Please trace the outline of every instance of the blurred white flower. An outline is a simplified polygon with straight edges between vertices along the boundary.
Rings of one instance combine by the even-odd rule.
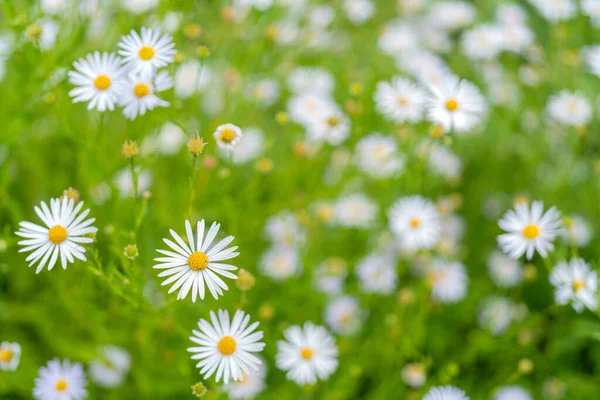
[[[503,49],[503,34],[500,28],[494,25],[484,24],[473,28],[464,32],[462,36],[461,43],[462,49],[466,56],[473,60],[490,60],[496,58]]]
[[[390,257],[378,254],[370,254],[359,261],[356,269],[356,273],[361,290],[366,293],[391,294],[397,287],[398,281],[396,269],[396,262]]]
[[[335,222],[341,226],[352,228],[366,229],[372,225],[377,215],[378,207],[376,203],[365,195],[360,193],[347,195],[337,200],[334,207],[335,209]]]
[[[577,11],[577,6],[574,0],[554,0],[550,1],[546,0],[528,0],[539,12],[546,20],[553,23],[570,19],[576,15]]]
[[[264,230],[266,237],[275,244],[290,247],[294,247],[303,244],[306,238],[306,231],[300,224],[294,214],[288,211],[282,211],[270,217],[266,221]]]
[[[420,388],[425,384],[426,380],[426,373],[424,365],[422,363],[415,362],[406,364],[403,368],[401,372],[402,378],[405,383],[412,388]]]
[[[598,307],[598,281],[597,272],[591,269],[589,265],[581,258],[572,258],[569,262],[565,261],[559,262],[553,269],[550,275],[550,282],[555,288],[555,297],[556,303],[562,305],[570,303],[577,312],[581,312],[587,307],[594,312]]]
[[[155,8],[159,5],[160,0],[123,0],[120,4],[125,10],[133,14],[140,14],[151,10]]]
[[[284,280],[297,275],[301,273],[301,261],[297,250],[286,246],[281,246],[275,245],[264,252],[260,258],[258,267],[262,274],[266,275],[278,281]]]
[[[516,286],[523,280],[523,268],[521,263],[495,250],[488,258],[488,271],[493,281],[497,286],[505,288],[511,288]]]
[[[480,327],[487,329],[494,335],[499,335],[505,331],[514,319],[513,310],[514,306],[508,299],[496,296],[492,296],[484,300],[478,315],[478,320]]]
[[[443,303],[448,304],[459,302],[465,297],[467,293],[468,277],[463,264],[458,262],[446,262],[436,258],[429,267],[427,273],[427,280],[432,289],[432,294],[433,298]]]
[[[92,360],[89,364],[89,368],[90,378],[99,386],[105,388],[114,388],[120,386],[123,382],[131,367],[131,358],[129,353],[123,348],[111,345],[107,345],[100,349],[101,355],[99,359]]]
[[[405,164],[404,158],[398,153],[396,142],[392,137],[384,135],[378,132],[374,132],[360,139],[356,144],[354,160],[359,170],[367,174],[374,179],[386,179],[402,172]]]
[[[516,385],[508,385],[502,387],[498,390],[492,400],[533,400],[533,398],[528,391],[527,391],[520,386]]]
[[[432,387],[425,395],[422,400],[469,400],[469,398],[464,391],[454,386],[447,385],[445,386],[440,386]]]
[[[375,7],[374,3],[370,0],[344,0],[343,4],[343,8],[345,12],[347,17],[353,24],[357,25],[361,25],[371,19],[375,12]]]
[[[7,371],[15,371],[20,363],[21,351],[20,345],[16,342],[9,342],[3,341],[0,345],[0,370]]]
[[[559,93],[550,97],[547,107],[548,114],[551,118],[564,125],[571,126],[582,126],[588,124],[592,117],[592,108],[589,102],[583,97],[577,93],[572,93],[564,90]]]
[[[362,326],[365,318],[365,312],[360,307],[358,299],[352,296],[343,296],[338,298],[330,300],[325,309],[324,318],[327,324],[332,331],[340,335],[346,336],[355,334]]]
[[[228,383],[223,386],[223,390],[226,392],[230,399],[254,399],[263,392],[266,387],[266,371],[267,373],[265,362],[261,360],[261,364],[258,365],[258,369],[249,373],[243,372],[242,370],[242,378]]]
[[[581,247],[587,246],[590,242],[592,238],[592,232],[591,228],[589,224],[584,218],[575,215],[569,218],[563,229],[560,234],[561,237],[566,243],[578,245],[576,246]]]

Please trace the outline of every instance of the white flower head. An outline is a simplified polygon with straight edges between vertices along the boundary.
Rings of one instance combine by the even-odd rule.
[[[560,232],[562,224],[560,218],[560,214],[554,206],[544,213],[543,201],[534,201],[531,206],[524,202],[520,202],[516,205],[514,210],[509,210],[502,218],[499,222],[499,227],[508,232],[497,236],[498,242],[503,252],[513,259],[517,259],[525,254],[527,259],[531,259],[536,250],[544,259],[548,253],[554,249],[553,241]]]
[[[203,300],[205,295],[205,285],[216,300],[219,295],[223,296],[223,290],[228,290],[228,286],[218,275],[232,279],[237,279],[236,275],[228,271],[236,271],[237,267],[221,262],[238,256],[237,246],[226,247],[234,240],[234,236],[228,236],[214,244],[221,224],[213,223],[205,237],[205,220],[198,221],[195,237],[190,222],[186,220],[185,223],[187,243],[172,228],[170,232],[175,242],[168,239],[162,239],[173,251],[161,250],[156,251],[167,257],[154,258],[155,262],[160,262],[152,268],[166,270],[158,274],[159,277],[168,277],[161,285],[173,284],[169,290],[169,294],[179,289],[177,299],[184,299],[191,290],[192,302],[195,302],[198,295]]]
[[[505,288],[511,288],[516,286],[523,280],[523,268],[520,262],[505,255],[495,250],[488,258],[488,270],[492,279],[497,286]]]
[[[256,371],[252,370],[249,374],[242,371],[242,378],[236,381],[232,381],[224,385],[223,389],[231,399],[255,399],[266,387],[266,376],[267,370],[264,362],[262,362]]]
[[[298,67],[289,74],[287,80],[287,84],[291,91],[297,94],[312,93],[328,96],[333,91],[335,82],[333,77],[330,72],[324,69],[316,67]]]
[[[493,335],[498,335],[504,332],[508,327],[514,318],[514,313],[513,311],[514,307],[510,300],[502,297],[493,296],[484,300],[483,304],[479,312],[478,318],[479,324],[482,328],[488,329]]]
[[[90,378],[99,386],[105,388],[112,388],[120,386],[124,382],[125,378],[131,367],[131,356],[125,349],[115,346],[109,345],[103,347],[100,351],[102,357],[92,360],[89,364],[89,368]]]
[[[401,198],[394,203],[388,212],[390,229],[394,235],[398,238],[403,246],[410,250],[427,249],[433,248],[436,244],[440,237],[441,231],[441,223],[439,214],[434,204],[430,200],[418,195]]]
[[[365,195],[360,193],[356,193],[339,198],[334,206],[335,210],[335,221],[340,225],[346,227],[365,229],[371,226],[374,222],[377,215],[378,207],[376,203]]]
[[[176,52],[171,36],[167,34],[161,36],[160,29],[151,29],[142,27],[140,36],[136,31],[132,30],[129,35],[123,36],[121,41],[118,46],[120,47],[119,54],[124,58],[124,62],[130,67],[133,73],[139,73],[149,76],[153,75],[158,69],[166,66],[173,61],[173,56]]]
[[[275,245],[263,253],[259,262],[259,270],[264,274],[278,281],[282,281],[291,277],[299,275],[302,269],[300,261],[300,257],[296,249],[288,246]]]
[[[589,224],[583,217],[575,215],[567,219],[564,228],[561,232],[561,237],[563,241],[570,244],[574,244],[580,247],[587,246],[590,242],[592,238],[592,230]]]
[[[374,179],[385,179],[402,172],[405,164],[404,158],[398,153],[396,142],[392,137],[384,135],[378,132],[374,132],[360,139],[357,143],[355,149],[355,162],[359,170],[364,172]]]
[[[238,126],[229,123],[218,126],[216,130],[213,134],[213,136],[216,141],[219,148],[223,150],[232,150],[240,141],[243,135],[241,130]]]
[[[583,54],[585,62],[590,72],[600,78],[600,46],[596,45],[597,46],[587,46],[583,48]]]
[[[409,386],[413,388],[420,388],[425,384],[426,380],[426,372],[425,367],[422,363],[415,362],[409,363],[404,366],[401,372],[402,378],[405,383]]]
[[[35,380],[35,385],[33,390],[33,394],[36,400],[79,400],[84,399],[87,395],[85,375],[81,363],[72,363],[68,360],[61,361],[57,359],[53,359],[44,366],[39,369],[39,375]]]
[[[336,295],[341,293],[348,273],[347,263],[343,258],[335,257],[330,257],[317,266],[313,274],[316,291],[331,295]]]
[[[347,17],[353,24],[358,25],[362,25],[372,17],[375,12],[375,7],[374,3],[370,0],[344,0],[343,7]]]
[[[361,309],[357,298],[352,296],[344,296],[331,300],[325,308],[324,317],[325,321],[332,331],[340,335],[346,335],[344,336],[355,334],[362,326],[365,316],[365,312]]]
[[[318,113],[315,118],[311,119],[307,125],[307,133],[309,140],[318,141],[323,141],[333,146],[337,146],[344,142],[348,137],[350,133],[351,125],[349,118],[336,107],[328,110],[322,113]]]
[[[301,226],[297,218],[292,212],[285,210],[269,217],[266,221],[264,231],[267,238],[275,244],[290,247],[295,247],[304,243],[306,239],[306,232],[305,228]]]
[[[571,93],[567,91],[562,91],[556,95],[551,96],[547,108],[548,115],[553,119],[564,125],[571,126],[582,126],[588,124],[592,117],[592,108],[589,102],[583,97],[577,93]]]
[[[570,303],[577,312],[582,312],[585,306],[594,312],[598,306],[598,281],[597,272],[591,269],[589,265],[581,258],[572,258],[569,262],[565,261],[560,262],[555,266],[550,275],[550,282],[555,288],[555,299],[558,304],[562,305]]]
[[[231,320],[228,311],[219,309],[218,316],[211,310],[210,315],[211,322],[201,318],[198,323],[199,330],[192,330],[194,335],[189,338],[199,346],[187,348],[188,352],[193,353],[190,359],[199,360],[196,366],[207,380],[216,372],[216,383],[222,380],[226,384],[231,381],[236,381],[244,379],[244,373],[249,375],[256,371],[262,362],[255,354],[262,351],[266,345],[261,340],[264,336],[262,331],[255,331],[260,322],[255,322],[249,325],[251,316],[238,309]]]
[[[423,109],[426,98],[425,94],[419,86],[405,78],[395,77],[389,82],[378,82],[374,95],[377,111],[383,115],[386,119],[399,123],[407,122],[414,123],[421,121],[423,117]]]
[[[284,331],[285,341],[281,340],[277,342],[277,348],[276,363],[278,368],[287,372],[286,376],[288,380],[294,380],[298,385],[315,384],[317,379],[326,380],[337,369],[338,363],[337,359],[338,353],[334,338],[324,327],[315,325],[308,321],[303,327],[296,325],[290,327]]]
[[[529,392],[520,386],[516,385],[508,385],[502,387],[498,390],[492,400],[533,400],[533,398]]]
[[[243,129],[243,135],[235,146],[231,151],[231,161],[235,164],[243,164],[255,159],[258,157],[263,149],[264,143],[264,134],[259,128],[253,127]],[[223,151],[223,156],[228,156],[228,151]]]
[[[75,71],[69,71],[69,82],[79,87],[69,91],[69,96],[73,98],[73,103],[89,101],[88,110],[96,109],[101,112],[108,110],[112,111],[118,100],[118,97],[125,73],[125,69],[122,65],[121,59],[112,53],[102,53],[97,52],[87,55],[85,59],[81,58],[73,64]]]
[[[464,391],[454,386],[447,385],[445,386],[440,386],[432,387],[423,398],[422,400],[469,400],[469,398]]]
[[[480,123],[483,118],[486,111],[486,103],[477,86],[470,82],[451,74],[446,74],[437,82],[429,84],[430,94],[427,104],[428,118],[433,122],[442,125],[445,131],[455,130],[457,132],[465,132],[471,130]]]
[[[468,277],[463,264],[458,262],[446,262],[436,258],[428,269],[427,279],[432,289],[432,297],[437,300],[443,303],[448,304],[456,303],[462,300],[467,295]]]
[[[16,342],[2,342],[0,345],[0,370],[7,371],[12,371],[16,370],[20,362],[21,353],[21,349],[20,345]]]
[[[36,274],[40,272],[47,265],[50,271],[59,259],[64,270],[67,268],[67,263],[73,263],[75,258],[86,262],[85,249],[79,244],[92,243],[94,239],[85,235],[97,233],[97,228],[92,225],[96,218],[85,219],[89,213],[89,208],[80,213],[84,202],[79,202],[75,207],[74,200],[66,197],[50,199],[50,208],[45,202],[41,202],[41,207],[35,206],[34,210],[45,226],[36,225],[30,222],[20,222],[20,228],[15,234],[26,239],[18,242],[19,245],[24,246],[19,252],[32,252],[26,259],[30,266],[37,263]]]
[[[577,13],[577,6],[574,0],[554,0],[550,1],[546,0],[528,0],[539,12],[546,20],[553,23],[573,18]]]
[[[499,53],[503,50],[503,35],[501,30],[498,26],[492,25],[482,25],[473,28],[465,32],[462,37],[461,44],[463,52],[472,60],[491,60],[497,57]]]
[[[378,254],[370,254],[359,261],[356,271],[356,275],[358,276],[360,285],[362,291],[368,293],[390,294],[396,289],[398,281],[396,269],[396,262],[390,257]]]
[[[119,101],[119,105],[124,107],[123,114],[126,118],[133,120],[139,115],[144,116],[146,111],[154,109],[156,107],[168,107],[170,103],[160,98],[155,94],[169,89],[173,86],[172,79],[166,71],[160,71],[157,75],[153,76],[138,74],[133,74],[128,76],[121,90]]]

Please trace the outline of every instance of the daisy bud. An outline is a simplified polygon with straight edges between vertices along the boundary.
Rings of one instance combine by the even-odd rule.
[[[447,371],[450,377],[454,377],[458,375],[460,371],[460,368],[458,364],[454,363],[450,363],[447,367]]]
[[[79,192],[75,189],[71,187],[69,187],[69,188],[63,191],[63,195],[61,198],[61,199],[65,197],[69,199],[73,199],[74,203],[77,203],[79,200],[80,196]]]
[[[261,159],[257,161],[256,166],[257,170],[262,173],[266,174],[272,171],[274,167],[274,164],[272,160],[268,158],[261,158]]]
[[[196,39],[201,35],[202,31],[202,29],[200,25],[196,24],[187,24],[184,28],[184,34],[187,38],[192,40]]]
[[[123,143],[122,148],[122,154],[127,158],[131,158],[135,157],[138,153],[138,149],[136,141],[128,140]]]
[[[362,93],[363,91],[363,87],[360,83],[354,82],[353,84],[352,82],[349,88],[349,92],[354,96],[356,96]]]
[[[138,257],[139,254],[137,246],[134,244],[128,244],[124,249],[124,253],[125,257],[131,260],[133,260]]]
[[[28,26],[25,31],[25,37],[29,40],[31,41],[35,41],[39,39],[42,34],[43,29],[40,25],[36,24],[35,24]]]
[[[211,53],[210,52],[209,48],[206,46],[201,46],[197,48],[196,52],[199,57],[204,58],[209,57]]]
[[[243,291],[247,291],[251,289],[255,284],[256,280],[255,278],[251,273],[244,269],[240,269],[236,283],[236,285],[239,289]]]
[[[265,33],[265,36],[270,40],[274,40],[277,38],[278,32],[277,27],[273,25],[272,25],[268,27]]]
[[[534,264],[526,264],[524,268],[523,273],[524,279],[528,281],[532,281],[536,279],[537,277],[537,270]]]
[[[518,343],[523,346],[526,346],[532,343],[533,339],[533,333],[531,329],[529,329],[525,328],[520,331],[518,335]]]
[[[181,52],[178,52],[174,54],[174,62],[179,63],[183,62],[185,59],[185,54]]]
[[[275,311],[273,307],[271,305],[267,304],[262,304],[264,305],[261,305],[258,311],[261,320],[270,321],[275,315]]]
[[[202,152],[206,144],[203,140],[204,139],[197,134],[195,135],[190,137],[188,141],[187,142],[187,147],[190,153],[196,156]]]
[[[518,373],[522,375],[526,375],[532,372],[534,368],[534,364],[533,363],[530,359],[525,358],[518,360],[518,365],[517,367]]]
[[[398,293],[398,300],[400,304],[405,305],[409,305],[413,303],[415,298],[415,295],[413,290],[409,288],[402,288]]]
[[[275,117],[276,120],[280,125],[284,125],[288,123],[289,119],[288,114],[285,112],[278,112]]]
[[[192,386],[191,385],[192,393],[193,395],[199,398],[203,397],[207,392],[207,391],[206,387],[201,383],[203,382],[199,382]]]

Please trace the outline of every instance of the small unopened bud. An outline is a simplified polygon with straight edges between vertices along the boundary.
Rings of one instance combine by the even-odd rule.
[[[122,154],[127,158],[131,158],[135,157],[138,153],[138,149],[136,141],[128,140],[123,143],[122,148]]]
[[[398,297],[398,302],[403,305],[409,305],[413,303],[415,299],[415,295],[413,290],[410,288],[403,288],[398,292],[397,299]]]
[[[199,382],[191,386],[192,392],[193,395],[199,398],[203,397],[207,392],[207,390],[205,386],[204,386],[202,382]]]
[[[362,84],[355,82],[353,84],[352,82],[349,88],[350,93],[355,96],[360,94],[363,92],[363,88]]]
[[[25,36],[28,40],[32,41],[36,41],[37,40],[41,37],[43,30],[42,26],[41,26],[37,24],[32,24],[27,27],[25,31]]]
[[[202,30],[201,26],[197,24],[191,23],[192,24],[187,24],[184,28],[184,35],[189,39],[196,39],[201,35],[202,31]]]
[[[60,199],[65,198],[74,200],[74,204],[78,202],[80,197],[80,193],[75,189],[71,187],[69,187],[69,188],[63,191],[63,195]]]
[[[523,271],[523,275],[526,281],[534,281],[537,277],[537,269],[535,265],[531,264],[526,264]]]
[[[268,173],[272,171],[274,167],[274,164],[272,160],[268,158],[262,158],[257,161],[256,166],[257,170],[262,173]]]
[[[530,374],[533,370],[534,366],[533,362],[529,359],[525,358],[518,360],[518,363],[517,370],[519,374],[524,375]]]
[[[187,147],[190,153],[196,156],[202,152],[207,143],[202,140],[204,139],[197,134],[190,137],[187,142]]]
[[[273,307],[271,305],[267,304],[262,304],[264,305],[261,305],[258,311],[260,319],[267,321],[272,320],[275,315],[275,311]]]
[[[204,58],[209,57],[211,53],[210,54],[210,49],[206,46],[201,46],[197,48],[196,52],[199,57]]]
[[[131,260],[133,260],[138,257],[139,253],[137,246],[134,244],[128,244],[124,249],[124,253],[125,257]]]
[[[276,120],[280,125],[284,125],[288,123],[289,119],[288,114],[285,112],[278,112],[275,117]]]
[[[256,280],[255,278],[251,273],[244,269],[240,269],[238,273],[238,278],[236,281],[236,285],[239,289],[243,291],[247,291],[251,289],[255,284]]]

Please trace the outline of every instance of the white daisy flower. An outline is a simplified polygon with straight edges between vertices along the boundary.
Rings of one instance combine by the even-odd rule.
[[[177,299],[184,299],[191,290],[192,299],[194,303],[198,294],[201,300],[205,295],[205,284],[212,296],[217,299],[219,295],[223,296],[223,290],[228,290],[228,285],[217,275],[236,280],[237,276],[228,271],[236,271],[237,267],[221,262],[238,256],[237,246],[225,248],[234,240],[234,236],[228,236],[213,245],[221,224],[213,223],[205,236],[205,220],[198,221],[195,238],[190,221],[185,221],[187,244],[172,228],[170,232],[175,242],[168,239],[162,239],[174,252],[165,250],[156,250],[166,256],[153,259],[160,263],[152,267],[158,269],[166,269],[157,276],[169,278],[162,282],[162,286],[174,283],[169,290],[169,294],[180,288]]]
[[[330,72],[324,69],[316,67],[300,67],[295,69],[288,75],[287,82],[288,86],[291,91],[297,94],[308,93],[314,93],[320,95],[328,95],[333,91],[335,82],[333,77]]]
[[[160,0],[123,0],[120,4],[121,7],[127,11],[133,14],[139,14],[150,11],[155,8],[159,5]]]
[[[389,82],[378,82],[374,95],[377,111],[387,119],[398,123],[409,122],[413,123],[421,121],[423,116],[423,109],[426,98],[425,94],[420,87],[407,79],[399,77],[395,77]]]
[[[171,78],[166,71],[163,71],[152,77],[143,76],[138,74],[130,75],[122,87],[119,100],[119,105],[124,107],[123,114],[126,118],[133,120],[139,115],[145,115],[146,111],[154,109],[156,107],[168,107],[170,103],[159,98],[155,93],[161,92],[167,90],[172,87],[173,83]]]
[[[260,352],[264,349],[265,345],[261,340],[264,336],[262,331],[255,331],[260,322],[255,322],[249,325],[251,316],[238,309],[230,322],[229,311],[218,309],[218,317],[212,310],[210,313],[211,323],[204,319],[200,319],[198,323],[199,330],[192,330],[194,335],[189,338],[199,346],[187,348],[187,352],[194,353],[190,359],[201,360],[195,365],[206,380],[216,372],[216,383],[222,379],[226,385],[229,381],[237,381],[243,379],[244,373],[249,375],[256,371],[262,362],[254,353]]]
[[[328,96],[320,93],[307,92],[293,97],[288,101],[287,107],[289,116],[291,120],[307,127],[310,124],[316,119],[328,113],[332,110],[336,109],[336,106]]]
[[[253,371],[249,374],[242,372],[242,378],[236,381],[233,381],[223,386],[223,390],[227,393],[230,399],[252,399],[257,398],[258,395],[263,392],[266,387],[266,376],[267,370],[264,362],[262,362],[256,371]]]
[[[583,247],[587,246],[590,242],[592,238],[592,230],[589,224],[585,219],[580,216],[572,216],[566,220],[565,226],[560,235],[564,242],[577,245],[579,247]]]
[[[327,324],[332,331],[340,335],[354,335],[361,327],[365,318],[365,312],[361,309],[357,298],[352,296],[343,296],[332,300],[326,306],[324,314],[324,318]]]
[[[35,380],[35,386],[33,390],[33,394],[36,400],[78,400],[86,398],[88,393],[85,388],[86,384],[84,372],[81,363],[72,363],[68,360],[61,361],[57,359],[53,359],[47,363],[47,365],[39,369],[39,376]]]
[[[422,400],[469,400],[469,398],[464,391],[454,386],[447,385],[445,386],[440,386],[432,387],[423,398]]]
[[[368,21],[374,15],[375,11],[375,6],[371,0],[344,0],[343,7],[347,17],[354,25],[361,25]]]
[[[174,76],[174,91],[176,96],[182,99],[187,99],[196,93],[206,89],[209,84],[216,81],[213,70],[208,66],[199,64],[201,63],[197,59],[180,64]],[[214,100],[211,95],[211,101]]]
[[[504,25],[525,25],[527,18],[527,11],[521,5],[513,3],[507,3],[505,4],[499,4],[496,9],[495,14],[498,22]]]
[[[496,238],[503,252],[513,259],[517,259],[526,253],[527,259],[531,259],[536,250],[544,259],[547,255],[548,251],[552,251],[554,247],[552,242],[561,231],[562,223],[560,219],[560,214],[555,207],[550,208],[546,213],[543,213],[543,202],[539,201],[534,201],[530,208],[528,204],[524,202],[517,203],[514,210],[509,210],[502,218],[499,222],[499,227],[508,232],[500,235]]]
[[[433,248],[436,244],[440,237],[441,231],[441,223],[439,214],[435,206],[430,200],[418,195],[401,198],[396,201],[388,211],[389,223],[390,230],[400,241],[403,246],[410,250],[427,249]]]
[[[91,210],[87,209],[79,214],[84,202],[79,202],[75,207],[74,200],[66,197],[51,199],[49,208],[45,202],[41,202],[41,208],[35,205],[34,210],[45,226],[36,225],[30,222],[20,222],[20,228],[15,234],[26,239],[18,242],[19,245],[24,246],[19,252],[28,252],[33,251],[26,259],[31,266],[39,261],[36,271],[36,275],[47,265],[49,271],[53,268],[59,258],[63,269],[67,269],[67,263],[73,263],[75,258],[86,262],[85,249],[79,244],[92,243],[94,239],[85,235],[97,233],[97,228],[92,225],[96,218],[85,219]]]
[[[378,39],[378,46],[384,53],[394,57],[399,56],[409,51],[413,51],[420,48],[420,37],[419,33],[414,26],[404,21],[396,20],[386,26],[384,31]]]
[[[374,222],[377,216],[378,207],[375,202],[363,194],[358,193],[345,196],[337,200],[334,206],[335,210],[335,221],[340,225],[345,227],[354,228],[365,229],[371,226]]]
[[[114,388],[121,385],[130,369],[131,365],[131,357],[125,349],[116,346],[108,345],[101,349],[101,358],[93,360],[89,363],[89,368],[90,378],[99,386],[105,388]]]
[[[246,97],[263,107],[269,107],[276,103],[280,96],[281,91],[279,83],[274,79],[266,78],[268,79],[261,79],[250,83],[246,85],[245,92]]]
[[[142,27],[141,32],[141,36],[132,29],[130,34],[122,37],[121,42],[117,45],[122,49],[118,52],[124,59],[123,61],[131,68],[132,73],[140,73],[147,76],[153,75],[158,69],[166,66],[174,60],[173,56],[176,52],[171,36],[167,34],[161,36],[160,29],[150,29]]]
[[[428,19],[430,23],[443,30],[454,30],[466,27],[474,22],[476,15],[476,9],[473,4],[465,1],[444,1],[440,2],[434,3],[430,9]]]
[[[577,93],[572,93],[565,90],[555,95],[551,96],[547,108],[548,115],[561,124],[569,126],[583,126],[590,122],[592,115],[592,108],[589,102],[583,97]]]
[[[214,139],[216,140],[217,144],[220,149],[229,151],[233,150],[240,141],[243,135],[241,130],[238,126],[228,123],[218,126],[216,130],[213,134]]]
[[[356,269],[356,274],[359,279],[361,290],[366,293],[390,294],[396,289],[398,281],[396,270],[396,264],[394,260],[389,257],[378,254],[370,254],[359,261],[358,265]]]
[[[484,300],[483,304],[479,312],[478,318],[479,326],[489,330],[493,335],[497,336],[505,331],[514,319],[513,305],[511,301],[505,298],[496,296],[492,296]]]
[[[318,142],[323,141],[328,143],[333,146],[337,146],[344,142],[348,137],[350,133],[351,125],[349,118],[337,108],[332,108],[323,113],[318,113],[307,125],[307,133],[309,140],[317,141]]]
[[[427,275],[428,282],[432,289],[432,294],[433,298],[443,303],[448,304],[459,302],[465,297],[467,293],[468,277],[466,273],[464,265],[458,262],[445,262],[436,258],[429,267]]]
[[[297,250],[294,248],[279,245],[275,245],[264,252],[260,259],[258,266],[259,270],[264,274],[278,281],[284,280],[300,274],[301,270],[300,257]]]
[[[81,58],[73,64],[75,71],[69,71],[69,82],[79,87],[69,91],[69,96],[73,98],[73,103],[89,101],[88,110],[96,109],[101,112],[108,110],[112,111],[118,99],[119,89],[122,84],[125,70],[121,65],[122,61],[113,53],[102,53],[96,52],[93,54],[88,54],[85,59]]]
[[[504,25],[500,27],[503,40],[503,47],[505,50],[517,53],[522,53],[528,49],[534,42],[534,34],[526,25]]]
[[[485,100],[476,86],[470,82],[459,78],[451,74],[446,74],[438,83],[429,83],[430,95],[427,103],[428,119],[443,126],[445,131],[449,131],[453,129],[457,132],[462,132],[469,131],[481,122],[486,110]]]
[[[455,180],[459,179],[462,173],[462,162],[460,158],[448,148],[434,143],[430,145],[427,163],[430,170],[448,180]]]
[[[584,47],[583,52],[585,62],[590,72],[596,76],[600,77],[600,46],[590,46]]]
[[[7,371],[12,371],[16,370],[19,364],[20,360],[21,353],[21,349],[20,345],[16,342],[2,342],[0,345],[0,370]]]
[[[405,163],[404,159],[398,152],[396,142],[392,137],[384,135],[378,132],[374,132],[360,139],[357,143],[355,149],[355,155],[354,159],[358,169],[375,179],[385,179],[401,172],[404,168]]]
[[[503,50],[503,35],[501,30],[498,26],[485,24],[473,28],[467,31],[462,35],[461,44],[463,52],[472,60],[491,60],[497,57],[499,53]]]
[[[492,400],[533,400],[533,398],[528,391],[517,385],[508,385],[502,387],[498,390]]]
[[[593,311],[597,310],[598,304],[598,281],[597,272],[591,269],[589,265],[581,258],[572,258],[569,262],[565,261],[561,261],[555,266],[550,275],[550,282],[555,288],[555,299],[558,304],[562,305],[572,303],[574,309],[578,312],[582,312],[585,307]]]
[[[516,286],[523,280],[523,267],[517,260],[510,258],[503,254],[495,250],[488,258],[488,270],[492,279],[497,286],[505,288],[511,288]]]
[[[597,0],[582,0],[581,4],[582,12],[590,18],[593,26],[596,27],[600,27],[600,2]]]
[[[287,372],[286,376],[288,380],[294,380],[298,385],[315,384],[317,379],[326,380],[337,369],[338,363],[337,359],[338,353],[334,338],[324,327],[315,325],[311,322],[306,322],[303,327],[296,325],[290,327],[284,331],[285,341],[281,340],[277,342],[276,366],[280,369]]]
[[[295,247],[303,244],[306,239],[306,230],[302,227],[294,214],[289,211],[282,211],[269,217],[268,218],[265,224],[265,236],[272,242],[277,245],[291,247]]]
[[[414,362],[413,363],[409,363],[404,366],[401,372],[402,379],[407,385],[413,388],[420,388],[425,384],[426,380],[426,374],[425,367],[422,363]]]
[[[553,23],[556,22],[571,19],[577,14],[577,6],[574,0],[554,0],[550,1],[546,0],[528,0],[540,13],[545,19]]]
[[[317,266],[314,272],[314,281],[316,290],[322,293],[332,295],[341,294],[345,280],[348,274],[346,261],[344,259],[337,257],[330,257]]]

